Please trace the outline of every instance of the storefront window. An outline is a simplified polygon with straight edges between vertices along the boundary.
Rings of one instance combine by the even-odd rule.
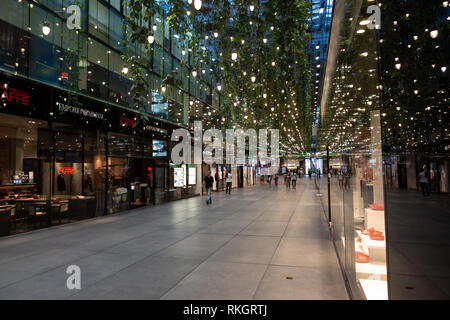
[[[336,58],[334,70],[328,69],[332,80],[325,116],[322,121],[327,131],[323,132],[322,141],[324,151],[328,146],[330,153],[329,163],[332,175],[331,182],[331,212],[334,240],[339,258],[344,267],[354,298],[377,299],[388,299],[386,248],[386,236],[385,221],[382,152],[380,98],[378,54],[378,44],[376,30],[370,30],[358,22],[365,19],[366,6],[358,7],[352,4],[347,7],[342,6],[335,10],[340,19],[341,27],[332,28],[332,33],[330,47],[336,45],[336,50],[329,55]],[[336,30],[340,30],[340,34],[333,34]]]
[[[50,188],[49,190],[51,169],[49,158],[49,145],[47,140],[50,136],[47,127],[47,122],[34,119],[2,114],[0,118],[0,208],[3,218],[0,224],[0,236],[27,231],[35,228],[48,226],[50,219]]]

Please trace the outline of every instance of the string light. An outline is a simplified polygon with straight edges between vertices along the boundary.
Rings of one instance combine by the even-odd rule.
[[[194,6],[196,10],[201,10],[202,6],[202,0],[195,0],[194,2]]]
[[[45,35],[49,35],[51,31],[50,24],[48,21],[46,21],[43,23],[42,30],[43,34]]]

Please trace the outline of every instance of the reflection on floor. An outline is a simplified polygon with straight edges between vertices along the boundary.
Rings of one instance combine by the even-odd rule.
[[[391,299],[450,299],[450,240],[449,236],[450,224],[450,197],[446,194],[434,194],[430,197],[424,198],[421,192],[412,190],[389,189],[386,193],[388,216],[388,240],[389,274],[391,293]]]
[[[0,299],[9,299],[207,299],[348,299],[344,283],[322,209],[315,195],[315,187],[300,180],[296,190],[288,190],[283,186],[265,185],[232,191],[231,197],[221,193],[213,195],[213,205],[207,206],[201,197],[193,198],[109,216],[0,239]],[[68,290],[66,286],[67,277],[66,270],[69,265],[78,265],[81,269],[81,290]]]

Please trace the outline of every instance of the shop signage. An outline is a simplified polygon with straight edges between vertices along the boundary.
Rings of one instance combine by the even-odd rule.
[[[9,87],[7,83],[1,86],[1,89],[2,93],[1,98],[2,102],[9,101],[7,102],[12,103],[21,104],[25,106],[29,106],[30,94],[31,93],[23,91],[13,88]]]
[[[120,119],[120,125],[124,127],[133,128],[135,127],[135,121],[132,119],[121,116]]]
[[[97,112],[85,109],[78,107],[72,106],[58,102],[56,102],[56,105],[61,112],[69,112],[71,113],[89,117],[95,119],[104,120],[104,114],[102,113]]]
[[[73,167],[59,167],[58,172],[59,175],[64,175],[68,174],[73,175],[74,169]]]
[[[150,180],[152,176],[152,167],[148,167],[147,171],[147,175]]]
[[[143,128],[146,130],[147,130],[155,132],[161,133],[165,135],[169,134],[168,133],[168,131],[164,129],[159,128],[148,125],[147,125]]]
[[[184,179],[185,181],[184,174],[184,169],[182,168],[174,168],[174,187],[184,187]]]
[[[188,169],[189,177],[189,185],[195,185],[196,183],[196,168],[191,167]]]

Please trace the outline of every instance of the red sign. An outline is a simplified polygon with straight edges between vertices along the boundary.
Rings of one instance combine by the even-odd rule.
[[[69,78],[69,74],[66,72],[61,72],[60,77],[61,79],[67,81]]]
[[[29,92],[22,91],[17,89],[11,88],[6,84],[0,87],[3,92],[1,96],[1,100],[5,99],[10,103],[23,104],[21,105],[29,106],[30,95]]]
[[[59,175],[63,175],[68,174],[73,175],[74,169],[73,167],[61,167],[58,169],[58,173]]]
[[[132,119],[124,117],[120,117],[120,125],[125,127],[134,128],[135,124],[135,121]]]
[[[152,168],[150,167],[148,167],[148,178],[150,179],[152,175]]]

